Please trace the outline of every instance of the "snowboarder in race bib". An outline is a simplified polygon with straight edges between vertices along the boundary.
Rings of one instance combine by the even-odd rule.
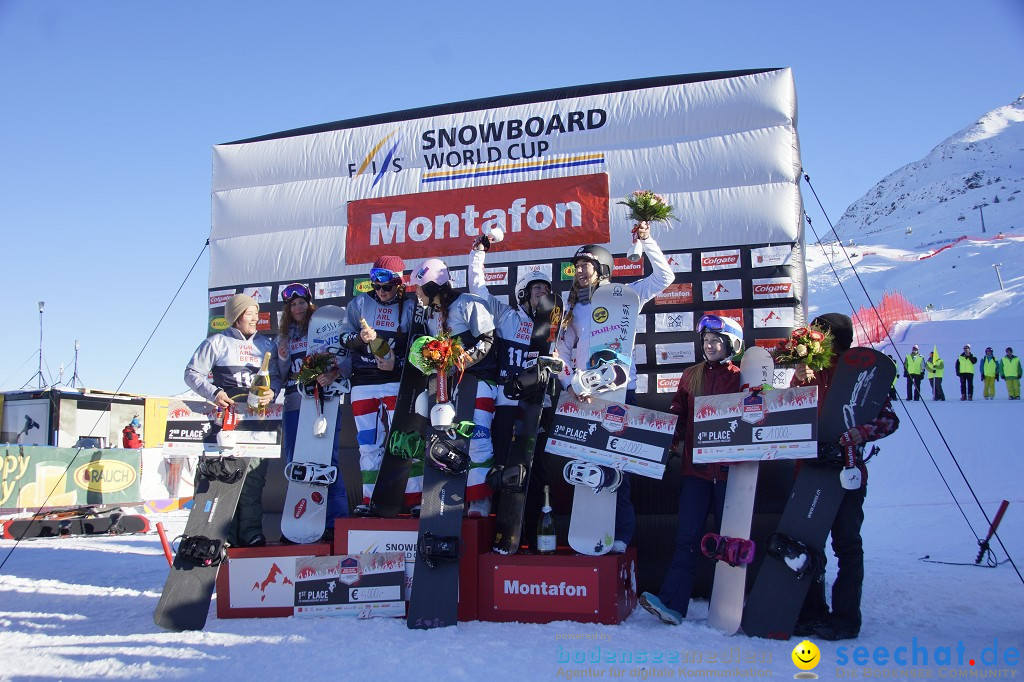
[[[286,463],[293,460],[301,402],[296,377],[306,359],[309,342],[309,324],[317,307],[312,301],[312,293],[306,285],[299,283],[286,285],[281,291],[281,299],[285,306],[279,322],[278,343],[278,362],[280,375],[284,378],[283,435],[282,456]],[[348,499],[341,475],[327,489],[327,503],[328,534],[333,534],[333,519],[348,516]],[[329,371],[322,373],[316,380],[321,388],[327,388],[343,374],[342,368],[337,366]],[[332,466],[338,466],[340,420],[338,420],[334,440],[331,461]]]
[[[454,289],[448,267],[442,260],[433,258],[425,261],[413,271],[409,282],[417,287],[416,294],[421,304],[428,308],[426,323],[428,333],[435,337],[442,335],[458,337],[464,350],[462,356],[456,359],[456,382],[461,371],[478,377],[473,420],[475,427],[470,441],[469,454],[471,462],[466,485],[467,516],[489,516],[491,504],[491,491],[485,482],[486,474],[493,462],[493,448],[490,429],[493,421],[497,391],[496,384],[498,369],[495,353],[491,352],[495,341],[495,321],[481,297],[466,293],[460,294]]]
[[[558,376],[563,388],[569,388],[574,370],[585,368],[589,357],[589,342],[592,322],[591,297],[594,290],[610,283],[614,266],[614,257],[605,247],[591,244],[579,248],[573,258],[575,273],[566,305],[566,310],[556,348],[558,355],[566,364],[565,372]],[[635,228],[636,237],[651,264],[653,271],[651,275],[626,285],[638,293],[641,306],[666,289],[674,280],[674,273],[656,241],[651,236],[649,223],[638,223]],[[617,491],[615,538],[611,552],[623,552],[631,540],[635,529],[635,517],[630,495],[629,475],[624,475]],[[626,404],[636,404],[636,369],[630,362],[630,375],[627,387]]]
[[[501,301],[489,293],[486,283],[484,266],[488,240],[482,235],[474,240],[469,275],[469,291],[484,301],[495,322],[495,350],[498,366],[497,397],[494,418],[491,431],[495,465],[502,466],[506,463],[513,435],[520,400],[507,397],[503,389],[506,383],[515,379],[524,370],[524,363],[536,360],[536,353],[531,357],[530,346],[536,316],[543,315],[546,319],[554,308],[556,301],[552,289],[551,276],[539,269],[528,269],[519,277],[514,289],[515,303],[511,305]],[[546,478],[542,457],[533,459],[531,490]],[[536,505],[527,505],[526,529],[534,529],[537,517],[529,518]]]
[[[844,490],[843,499],[831,528],[832,547],[838,561],[838,574],[832,588],[832,609],[826,605],[824,581],[812,584],[805,600],[794,635],[830,641],[857,638],[861,625],[861,602],[864,573],[863,543],[860,532],[864,517],[863,507],[866,496],[867,470],[863,461],[858,457],[861,480],[860,488]],[[840,313],[828,313],[816,317],[811,324],[833,335],[834,358],[829,368],[815,372],[803,364],[798,363],[791,386],[817,385],[819,390],[819,411],[825,403],[840,355],[850,349],[853,339],[853,324],[849,317]],[[862,444],[888,436],[899,427],[899,419],[887,399],[878,417],[871,421],[851,428],[844,434],[843,439],[861,450]],[[834,461],[812,461],[806,466],[838,466]]]
[[[399,256],[382,256],[375,261],[369,273],[371,291],[354,297],[346,308],[346,318],[342,328],[342,343],[352,352],[351,399],[359,451],[362,483],[361,502],[356,508],[356,514],[365,516],[369,511],[369,504],[385,450],[388,425],[392,423],[413,315],[413,301],[405,296],[405,286],[403,280],[404,262]],[[418,477],[410,477],[406,492],[419,493],[422,483]]]
[[[678,520],[674,552],[658,595],[645,592],[639,597],[639,604],[667,624],[679,625],[686,616],[691,595],[708,511],[714,511],[716,528],[720,525],[725,497],[728,466],[718,463],[698,465],[693,464],[693,437],[694,397],[734,393],[740,391],[740,369],[730,361],[743,347],[743,329],[735,320],[706,314],[698,323],[697,330],[701,337],[705,362],[684,369],[669,411],[680,416],[671,448],[682,456],[682,484],[680,490]]]
[[[235,403],[230,396],[248,390],[260,366],[265,353],[277,354],[276,344],[272,339],[256,332],[259,310],[259,304],[247,294],[236,294],[226,302],[224,316],[229,326],[224,332],[206,338],[199,346],[186,367],[184,374],[185,383],[202,397],[223,409],[234,407]],[[260,458],[247,458],[247,471],[233,524],[233,531],[227,539],[229,543],[252,547],[266,545],[266,539],[262,526],[263,515],[262,494],[266,479],[267,462]],[[277,363],[271,362],[269,368],[271,392],[260,398],[260,406],[268,405],[281,386]]]

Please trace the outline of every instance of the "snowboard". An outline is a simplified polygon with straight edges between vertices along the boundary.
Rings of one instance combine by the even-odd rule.
[[[525,508],[530,475],[546,398],[551,395],[555,376],[562,363],[550,357],[551,348],[557,334],[562,314],[561,308],[557,304],[548,314],[535,316],[530,345],[531,364],[525,367],[516,384],[524,393],[519,402],[519,416],[505,466],[495,472],[488,484],[500,493],[496,514],[496,532],[492,547],[493,551],[506,555],[515,553],[520,549]],[[514,383],[510,378],[508,386]]]
[[[428,429],[432,432],[428,438],[424,467],[423,493],[417,544],[417,552],[407,622],[409,629],[427,629],[457,625],[457,614],[462,527],[469,462],[469,437]],[[478,378],[466,373],[452,393],[455,404],[455,423],[472,422],[475,410]],[[440,447],[455,447],[465,458],[465,469],[459,472],[442,470],[432,462],[431,450]],[[431,399],[435,394],[436,376],[430,379]]]
[[[242,458],[201,456],[197,467],[193,504],[182,535],[177,539],[178,545],[172,566],[154,614],[154,624],[171,631],[202,630],[205,625],[220,563],[226,558],[226,539],[236,509],[246,473],[246,462]]]
[[[591,372],[596,379],[582,384],[595,387],[593,395],[615,403],[624,403],[630,370],[636,324],[640,308],[639,294],[632,288],[622,284],[608,284],[595,289],[591,299],[591,332],[585,370],[576,370],[574,390],[580,383],[576,378]],[[578,553],[594,556],[602,555],[610,551],[614,538],[617,486],[603,485],[596,488],[568,479],[575,486],[570,519],[569,544]],[[604,467],[604,480],[626,475]],[[573,461],[563,471],[568,474]]]
[[[422,433],[427,425],[427,419],[415,410],[416,397],[426,390],[428,378],[407,359],[402,367],[399,391],[384,453],[374,486],[369,506],[371,515],[386,518],[396,518],[404,505],[407,485],[412,469],[422,458],[423,448]],[[427,309],[417,304],[414,308],[414,314],[406,347],[411,348],[413,341],[426,333],[425,317]]]
[[[567,481],[574,486],[573,504],[571,513],[568,540],[571,548],[582,555],[599,556],[610,551],[614,541],[617,490],[626,474],[619,470],[579,460],[571,460],[564,466],[563,475]]]
[[[776,531],[763,550],[764,558],[743,612],[742,627],[747,636],[786,640],[790,637],[809,587],[814,580],[823,579],[822,571],[824,546],[845,491],[841,478],[851,471],[826,463],[805,465],[800,470]],[[841,435],[852,427],[866,423],[877,417],[885,403],[897,370],[887,356],[875,350],[857,347],[846,351],[840,358],[819,418],[818,431],[819,449],[838,444]]]
[[[116,535],[148,532],[150,528],[149,520],[145,516],[126,514],[119,508],[97,510],[88,508],[82,508],[61,512],[54,512],[23,519],[14,519],[2,522],[2,531],[0,535],[5,539],[15,540],[90,535]]]
[[[340,474],[332,462],[341,393],[345,391],[347,379],[341,376],[337,381],[326,387],[321,387],[314,381],[304,385],[300,383],[298,389],[302,396],[292,461],[285,466],[287,489],[282,511],[281,530],[284,537],[298,544],[312,543],[322,537],[326,526],[328,488]],[[309,323],[307,357],[320,353],[344,354],[340,345],[340,328],[345,318],[345,309],[332,305],[324,305],[315,311]]]
[[[759,462],[739,462],[730,465],[729,469],[720,531],[720,535],[730,538],[750,539]],[[732,565],[724,561],[717,561],[715,568],[713,586],[709,607],[708,625],[726,635],[735,635],[741,624],[746,584],[746,564]],[[746,391],[771,385],[774,373],[774,362],[768,351],[755,345],[744,352],[740,364],[740,391]]]

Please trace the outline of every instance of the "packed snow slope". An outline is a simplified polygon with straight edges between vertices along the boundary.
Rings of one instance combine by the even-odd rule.
[[[314,676],[338,679],[515,680],[627,677],[637,679],[694,677],[791,679],[798,671],[790,657],[797,643],[723,636],[705,626],[707,602],[694,602],[684,625],[669,628],[639,609],[621,625],[464,623],[444,630],[409,631],[402,620],[301,619],[219,620],[212,613],[205,632],[177,634],[155,628],[151,617],[168,570],[156,535],[0,543],[0,679],[232,679],[291,680]],[[862,634],[855,642],[816,642],[822,659],[814,671],[822,677],[898,677],[925,673],[933,677],[1020,676],[1024,631],[1024,494],[1023,401],[1007,401],[1004,383],[997,384],[997,400],[984,401],[978,384],[973,402],[959,402],[951,370],[944,384],[951,401],[899,404],[901,426],[872,463],[864,529],[866,560]],[[809,244],[810,313],[857,309],[867,301],[843,251],[848,253],[871,299],[898,290],[919,307],[934,306],[932,318],[894,329],[895,351],[903,356],[915,342],[928,352],[935,344],[950,366],[965,341],[979,353],[987,345],[1024,351],[1024,325],[1021,312],[1023,203],[1016,200],[1024,171],[1021,99],[946,140],[929,156],[890,175],[850,209],[837,226],[842,248],[815,226],[826,243],[823,249]],[[1003,498],[1011,502],[993,546],[997,568],[973,566],[980,538]],[[171,534],[182,531],[184,516],[163,518]],[[840,286],[824,254],[834,252]],[[1004,289],[999,289],[994,263],[1000,263]],[[980,204],[985,212],[986,232],[980,230]],[[826,579],[836,577],[833,560]]]

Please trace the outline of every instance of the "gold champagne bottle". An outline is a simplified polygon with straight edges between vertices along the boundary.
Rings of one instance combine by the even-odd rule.
[[[250,387],[247,399],[247,405],[250,411],[254,413],[264,411],[265,407],[261,408],[260,403],[261,396],[271,393],[270,379],[269,374],[269,365],[271,358],[271,352],[265,352],[263,359],[262,364],[260,369],[254,378]]]
[[[380,336],[378,336],[368,344],[371,351],[374,355],[380,358],[386,358],[391,354],[392,350],[390,346],[386,340]],[[365,318],[360,318],[360,323],[363,329],[371,329]]]
[[[555,552],[556,548],[556,527],[550,503],[550,486],[544,485],[544,505],[542,508],[542,515],[538,521],[537,536],[537,551],[541,554],[551,554]]]

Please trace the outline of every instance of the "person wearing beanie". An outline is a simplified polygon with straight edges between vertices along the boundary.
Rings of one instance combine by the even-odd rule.
[[[1014,355],[1012,347],[1007,347],[1005,351],[1005,356],[999,360],[999,373],[1004,380],[1008,393],[1009,400],[1020,400],[1021,361],[1019,357]]]
[[[960,381],[961,401],[973,400],[973,387],[974,369],[978,362],[977,357],[972,354],[970,344],[965,344],[962,353],[957,357],[956,371]]]
[[[141,424],[136,415],[122,431],[122,444],[124,449],[138,449],[143,447],[143,442],[137,431]]]
[[[558,356],[566,362],[566,371],[558,377],[563,389],[570,389],[572,376],[576,369],[584,369],[590,356],[589,345],[593,308],[590,296],[598,287],[610,285],[615,264],[613,255],[602,246],[591,244],[579,248],[572,259],[575,271],[556,345]],[[652,274],[624,285],[639,293],[641,308],[675,281],[675,274],[652,234],[649,223],[641,222],[634,226],[637,242],[643,244],[643,252],[651,266]],[[617,489],[615,535],[611,553],[623,553],[631,541],[636,527],[635,511],[631,498],[630,475],[624,474],[621,485]],[[637,376],[635,364],[631,363],[625,404],[636,405]]]
[[[682,481],[679,493],[678,520],[673,555],[657,596],[648,592],[641,593],[638,603],[666,624],[679,625],[686,617],[700,557],[700,545],[709,511],[715,515],[715,532],[718,532],[723,512],[729,467],[720,463],[694,464],[693,457],[695,397],[735,393],[740,391],[740,370],[730,359],[743,348],[743,329],[735,320],[714,315],[704,315],[697,326],[705,361],[691,366],[683,371],[669,411],[679,416],[671,450],[681,456]]]
[[[886,437],[896,431],[900,420],[887,399],[878,417],[867,423],[851,427],[844,436],[858,448],[858,467],[861,471],[862,486],[855,490],[843,490],[843,498],[831,528],[832,548],[838,562],[838,573],[833,585],[831,612],[826,602],[824,581],[812,584],[803,605],[794,635],[832,641],[857,638],[861,627],[861,601],[864,576],[864,558],[861,528],[864,518],[863,506],[866,498],[867,470],[861,458],[864,443]],[[798,364],[791,386],[818,385],[818,404],[819,413],[825,403],[840,356],[851,347],[853,336],[852,320],[847,316],[836,312],[814,318],[811,325],[832,333],[835,356],[829,368],[815,372],[803,364]],[[806,460],[806,466],[833,466],[832,461]],[[820,456],[835,444],[819,444]],[[824,558],[824,546],[820,554]]]
[[[210,336],[201,343],[185,368],[184,381],[189,387],[203,398],[224,409],[234,407],[237,399],[244,401],[254,378],[260,367],[265,353],[277,354],[276,344],[271,338],[257,333],[260,306],[251,296],[236,293],[225,304],[224,317],[229,326],[223,332]],[[234,519],[226,539],[232,545],[259,546],[267,544],[262,525],[263,516],[262,494],[266,479],[267,462],[260,458],[246,458],[247,473],[243,485]],[[275,396],[281,385],[278,363],[272,361],[269,366],[271,388]],[[261,398],[261,405],[269,404],[274,396],[268,395]]]
[[[985,400],[993,400],[995,396],[995,383],[1000,379],[999,368],[999,362],[994,356],[994,351],[992,347],[987,347],[984,355],[981,361],[979,369],[983,384],[983,395]]]
[[[317,307],[312,301],[312,293],[309,287],[301,283],[292,283],[281,288],[280,297],[284,307],[280,317],[277,341],[277,357],[279,372],[284,384],[283,431],[282,456],[287,463],[293,460],[302,397],[299,392],[296,376],[301,369],[307,353],[309,324]],[[326,503],[327,521],[321,542],[333,540],[335,518],[349,516],[349,505],[343,479],[339,474],[333,484],[328,486]],[[345,373],[347,354],[340,365],[320,375],[316,381],[322,387],[329,386]],[[331,462],[332,466],[338,467],[340,419],[337,419]]]
[[[903,374],[907,381],[907,401],[921,401],[920,388],[921,382],[924,376],[924,359],[919,351],[919,347],[915,344],[912,348],[910,355],[904,359],[904,370]]]
[[[369,272],[370,290],[355,297],[349,302],[341,329],[341,342],[349,351],[351,359],[351,401],[356,433],[362,482],[361,501],[355,508],[356,515],[366,515],[384,454],[388,428],[392,421],[399,391],[402,368],[406,360],[414,308],[413,300],[407,296],[403,276],[405,264],[399,256],[387,255],[377,258]],[[410,476],[406,491],[406,501],[410,506],[418,504],[422,488],[422,475]],[[373,345],[386,351],[383,356],[374,352]],[[378,346],[382,339],[388,346]]]

